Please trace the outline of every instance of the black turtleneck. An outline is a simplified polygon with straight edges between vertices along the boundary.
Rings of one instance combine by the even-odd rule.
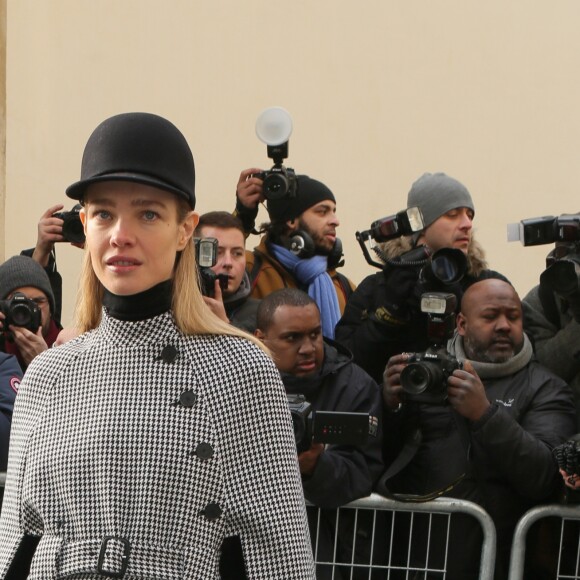
[[[160,283],[149,289],[140,293],[127,296],[120,296],[109,292],[105,287],[103,299],[103,304],[110,316],[117,319],[127,321],[139,321],[154,317],[167,311],[171,308],[172,292],[172,279]]]

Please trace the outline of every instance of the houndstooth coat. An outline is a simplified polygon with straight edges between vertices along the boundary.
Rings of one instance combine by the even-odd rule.
[[[175,325],[169,312],[148,320],[127,323],[104,315],[99,328],[37,357],[30,366],[20,388],[15,407],[6,492],[0,522],[0,578],[4,578],[24,535],[41,536],[31,565],[30,579],[88,579],[109,577],[164,580],[217,578],[221,539],[234,533],[240,536],[249,578],[297,579],[315,577],[291,421],[282,383],[272,361],[246,339],[224,336],[184,336]]]

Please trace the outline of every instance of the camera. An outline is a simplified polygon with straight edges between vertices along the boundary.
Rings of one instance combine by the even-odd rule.
[[[423,294],[421,298],[421,311],[427,313],[428,317],[427,337],[430,345],[424,352],[412,354],[407,365],[401,373],[401,384],[407,400],[429,403],[443,403],[447,398],[447,379],[456,370],[462,368],[462,364],[446,351],[446,343],[453,335],[455,327],[455,311],[457,300],[456,295],[448,293],[432,292]]]
[[[424,229],[423,218],[419,207],[413,207],[390,216],[374,221],[367,232],[375,241],[381,243],[405,235],[410,235]]]
[[[197,267],[200,287],[202,294],[209,297],[213,297],[215,293],[215,281],[219,280],[221,290],[227,289],[229,279],[227,275],[223,274],[216,274],[211,268],[217,263],[218,247],[218,240],[215,238],[194,238],[196,263]]]
[[[263,181],[263,194],[266,200],[278,200],[286,197],[291,198],[296,197],[297,187],[296,175],[293,169],[284,167],[283,162],[288,156],[288,146],[289,138],[292,132],[292,120],[289,112],[280,107],[269,107],[260,113],[256,121],[256,133],[259,139],[267,145],[267,156],[273,160],[274,164],[271,169],[254,175]]]
[[[297,185],[296,174],[292,168],[285,167],[282,163],[288,154],[288,142],[278,146],[267,146],[268,156],[274,160],[274,164],[271,169],[254,175],[263,181],[263,194],[266,200],[278,200],[286,197],[291,198],[296,197]]]
[[[389,258],[377,244],[370,247],[381,260],[379,263],[371,257],[367,244],[369,240],[380,243],[406,235],[410,235],[424,229],[423,219],[420,209],[416,207],[412,207],[393,215],[374,221],[369,229],[355,234],[367,263],[378,268],[385,269],[391,267],[411,267],[420,269],[418,277],[420,283],[431,289],[453,284],[461,280],[467,271],[468,267],[467,258],[461,250],[454,248],[442,248],[433,253],[427,246],[420,246],[409,251],[396,259]]]
[[[39,307],[34,301],[29,299],[23,293],[15,293],[11,299],[7,300],[0,300],[0,310],[5,316],[3,323],[4,331],[7,331],[9,326],[12,325],[25,328],[35,333],[41,325],[41,312]]]
[[[421,212],[418,207],[413,207],[393,215],[382,218],[373,222],[368,230],[360,231],[355,232],[355,236],[360,246],[367,263],[381,269],[388,260],[388,259],[377,244],[405,235],[409,235],[422,230],[424,226]],[[366,244],[371,240],[375,243],[369,247],[382,259],[383,263],[372,260]]]
[[[563,214],[557,217],[551,216],[547,216],[522,220],[518,223],[512,224],[508,224],[508,241],[519,241],[525,246],[529,246],[542,245],[561,241],[566,242],[580,242],[580,214]]]
[[[85,238],[84,229],[79,214],[82,207],[80,204],[76,204],[70,211],[66,211],[54,213],[52,216],[63,220],[62,231],[63,241],[81,244],[85,242]]]
[[[552,243],[556,243],[556,247],[548,255],[546,261],[546,269],[540,276],[540,284],[551,291],[567,297],[580,291],[580,214],[563,214],[557,217],[551,216],[521,220],[518,224],[508,224],[508,241],[521,241],[524,246],[534,246]]]
[[[303,394],[287,394],[288,403],[292,419],[297,449],[298,454],[308,450],[313,442],[328,444],[338,444],[355,446],[364,444],[368,437],[370,429],[370,417],[368,413],[338,412],[314,410]]]

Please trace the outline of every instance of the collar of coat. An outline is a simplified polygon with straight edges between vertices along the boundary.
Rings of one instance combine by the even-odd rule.
[[[467,256],[468,262],[468,273],[473,276],[479,276],[488,266],[483,248],[479,243],[472,235],[468,248]],[[389,259],[396,258],[417,246],[413,236],[403,236],[378,245]]]

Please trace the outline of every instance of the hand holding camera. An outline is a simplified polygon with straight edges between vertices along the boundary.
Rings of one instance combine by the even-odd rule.
[[[262,170],[258,168],[251,168],[242,171],[240,175],[236,189],[236,196],[238,201],[238,205],[249,211],[253,211],[257,210],[258,205],[265,200],[263,193],[263,184],[262,179],[258,176],[262,174]]]
[[[409,358],[409,354],[404,353],[390,357],[383,374],[383,399],[388,408],[392,410],[397,410],[402,402],[403,388],[401,384],[401,373],[406,366]]]
[[[485,388],[470,361],[466,361],[463,365],[463,369],[456,369],[447,380],[448,386],[447,392],[449,404],[461,415],[472,421],[477,421],[484,415],[490,405],[485,393]]]
[[[223,301],[221,285],[220,280],[216,277],[214,281],[214,287],[212,295],[210,296],[204,294],[203,299],[206,304],[215,315],[222,320],[227,323],[231,322],[230,321],[226,313]]]

